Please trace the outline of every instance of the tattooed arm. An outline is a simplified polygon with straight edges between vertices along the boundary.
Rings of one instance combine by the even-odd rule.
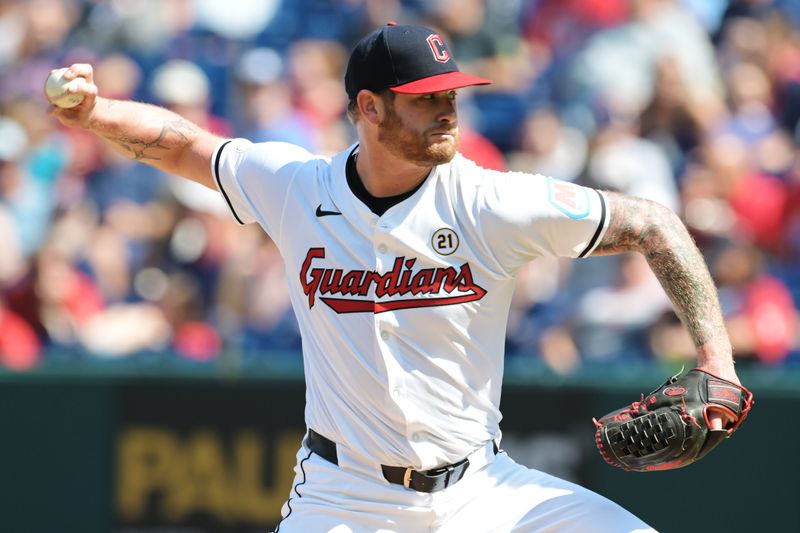
[[[685,227],[677,215],[667,208],[651,201],[615,193],[605,193],[608,199],[610,216],[609,227],[592,255],[606,255],[633,251],[642,253],[673,303],[674,309],[692,337],[698,353],[698,366],[714,374],[738,383],[733,365],[732,350],[725,326],[715,286],[702,256]]]
[[[80,105],[70,109],[53,108],[52,114],[67,126],[83,128],[93,132],[108,142],[115,150],[129,158],[149,164],[170,173],[182,176],[216,190],[210,171],[212,152],[220,139],[169,110],[148,104],[115,100],[99,97],[93,79],[92,66],[85,64],[76,64],[71,66],[65,75],[67,79],[82,76],[86,81],[78,86],[76,92],[85,96]]]

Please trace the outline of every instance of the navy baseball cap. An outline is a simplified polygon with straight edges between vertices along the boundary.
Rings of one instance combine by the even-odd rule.
[[[460,72],[446,44],[438,33],[425,27],[409,25],[397,25],[392,22],[363,38],[355,47],[350,57],[345,77],[345,87],[348,95],[352,100],[363,88],[376,92],[387,89],[400,93],[411,94],[422,94],[450,90],[468,86],[491,84],[490,80]]]

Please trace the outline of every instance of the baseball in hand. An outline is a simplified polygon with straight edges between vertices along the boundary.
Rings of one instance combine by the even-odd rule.
[[[45,92],[48,99],[51,103],[61,108],[71,108],[77,106],[84,100],[84,96],[82,95],[69,92],[70,87],[81,82],[83,78],[79,77],[72,80],[68,80],[64,79],[64,73],[69,69],[64,68],[52,71],[45,84]]]

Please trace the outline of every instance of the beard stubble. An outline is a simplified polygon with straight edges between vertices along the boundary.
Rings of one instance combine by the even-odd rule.
[[[428,129],[424,132],[418,132],[409,127],[405,122],[402,117],[397,114],[392,101],[386,101],[386,114],[384,120],[379,124],[378,139],[389,151],[398,156],[422,166],[438,165],[451,161],[456,154],[459,140],[459,133],[458,128],[454,126],[450,132],[454,137],[455,143],[445,142],[431,143],[428,137]],[[430,129],[441,129],[441,126]]]

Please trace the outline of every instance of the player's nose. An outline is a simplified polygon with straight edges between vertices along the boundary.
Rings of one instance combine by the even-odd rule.
[[[442,103],[442,107],[440,111],[437,116],[437,121],[441,123],[455,124],[457,121],[457,114],[455,104],[454,102],[448,100]]]

